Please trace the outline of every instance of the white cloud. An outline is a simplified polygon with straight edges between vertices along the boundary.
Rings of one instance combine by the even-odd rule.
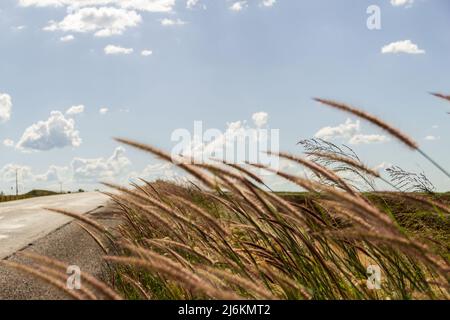
[[[161,20],[161,25],[164,26],[173,26],[182,25],[186,24],[186,22],[179,19],[173,19],[165,18]]]
[[[101,37],[105,37],[122,34],[126,29],[137,26],[142,22],[142,17],[135,11],[131,11],[110,7],[102,7],[98,8],[90,7],[82,8],[71,13],[69,13],[61,22],[50,21],[47,27],[44,28],[45,31],[53,31],[76,32],[80,33],[95,32],[95,36]]]
[[[174,132],[171,137],[172,141],[180,141],[172,150],[172,158],[182,161],[190,158],[196,162],[210,163],[215,159],[225,160],[228,162],[238,164],[245,164],[245,162],[256,163],[267,165],[278,170],[279,158],[270,156],[266,152],[270,150],[276,153],[279,149],[279,134],[278,130],[270,129],[262,129],[261,127],[248,125],[246,121],[234,121],[227,124],[226,130],[222,131],[218,129],[207,129],[199,136],[198,128],[199,123],[194,123],[194,132],[192,135],[187,129],[179,129]],[[257,123],[261,125],[267,121],[267,115],[262,116],[262,122]],[[263,169],[261,174],[266,175],[271,174]]]
[[[175,5],[175,0],[116,0],[115,3],[124,8],[146,11],[151,12],[168,12],[172,11],[172,10]]]
[[[16,174],[17,172],[19,193],[23,193],[37,187],[36,182],[40,183],[45,182],[52,182],[62,181],[67,175],[68,171],[68,167],[59,167],[52,165],[44,174],[34,174],[32,168],[29,166],[11,163],[0,168],[0,180],[3,184],[0,185],[1,188],[8,193],[15,193],[15,188]]]
[[[268,7],[272,7],[276,2],[276,0],[263,0],[262,3],[263,6]]]
[[[186,6],[188,9],[192,9],[192,8],[196,7],[199,2],[199,0],[187,0]]]
[[[160,163],[152,164],[147,165],[141,172],[134,172],[130,173],[129,178],[132,179],[136,179],[141,178],[149,181],[153,181],[159,179],[169,180],[173,180],[176,178],[181,178],[180,174],[177,173],[176,168],[173,164],[165,162]]]
[[[66,181],[71,178],[70,177],[69,168],[67,167],[61,167],[53,165],[51,165],[47,171],[45,173],[41,174],[37,174],[33,176],[33,180],[35,181],[42,182],[59,182]]]
[[[354,145],[363,144],[382,143],[387,142],[389,141],[388,137],[387,137],[383,135],[371,134],[367,135],[361,134],[355,134],[349,141],[349,143]]]
[[[435,141],[440,139],[441,138],[433,135],[427,135],[424,139],[424,140],[431,141]]]
[[[414,0],[391,0],[390,3],[394,6],[411,6],[414,2]]]
[[[50,166],[45,173],[39,174],[35,174],[30,166],[10,163],[1,168],[0,169],[0,181],[4,183],[0,186],[3,187],[15,186],[16,172],[17,172],[19,188],[19,193],[23,193],[37,187],[42,186],[42,182],[59,182],[71,180],[69,167],[60,167],[53,165]],[[48,184],[44,185],[47,189]],[[36,182],[40,183],[36,186]],[[15,189],[11,190],[15,193]]]
[[[19,5],[26,7],[34,6],[37,7],[62,7],[66,6],[73,9],[89,6],[95,6],[114,5],[126,9],[130,9],[142,11],[155,12],[168,12],[172,11],[175,4],[175,0],[19,0]]]
[[[74,40],[76,38],[72,35],[67,35],[60,38],[61,43],[62,42],[69,42]]]
[[[19,177],[19,191],[23,192],[25,187],[29,190],[33,188],[42,188],[59,190],[61,181],[67,189],[73,188],[77,189],[85,185],[96,185],[102,180],[123,184],[127,183],[131,170],[131,162],[125,155],[125,150],[121,147],[117,147],[110,158],[92,158],[94,159],[75,158],[66,166],[51,165],[42,173],[35,173],[31,167],[17,164],[8,164],[0,168],[0,189],[5,187],[9,189],[11,183],[15,183],[16,169]],[[141,173],[135,175],[135,177],[143,177],[144,174],[150,174],[151,170],[151,165]],[[169,173],[167,169],[163,171],[164,166],[161,166],[161,174]],[[157,168],[155,167],[152,173],[156,174]]]
[[[320,129],[315,135],[315,137],[326,140],[342,138],[350,138],[355,135],[360,131],[360,123],[358,119],[353,123],[351,119],[347,119],[346,122],[335,127],[328,126]]]
[[[9,120],[11,116],[12,104],[12,99],[10,95],[5,93],[0,93],[0,122],[5,122]]]
[[[50,6],[57,7],[61,6],[66,3],[65,2],[64,0],[19,0],[19,5],[25,7],[31,6],[42,7]]]
[[[393,166],[391,165],[393,164],[386,162],[384,162],[384,161],[380,163],[372,168],[372,169],[376,171],[380,171]]]
[[[106,115],[104,114],[108,113],[109,109],[105,107],[104,108],[100,108],[99,111],[99,113],[102,115]]]
[[[12,27],[13,30],[20,31],[25,30],[27,27],[24,25],[18,25],[20,26],[16,26]]]
[[[123,54],[127,55],[133,53],[134,51],[134,49],[130,48],[126,48],[118,46],[113,45],[109,45],[104,48],[105,55],[116,55]]]
[[[80,182],[97,183],[103,180],[112,181],[117,181],[127,175],[131,166],[131,162],[125,155],[125,149],[121,147],[117,147],[112,156],[106,159],[102,158],[87,159],[79,158],[74,158],[71,164],[73,172],[73,180]]]
[[[383,135],[369,134],[361,134],[360,120],[352,121],[351,119],[347,119],[345,123],[339,125],[334,127],[328,126],[320,129],[315,135],[316,138],[327,140],[339,139],[343,139],[347,140],[349,144],[353,144],[355,145],[360,144],[383,143],[389,141],[389,138]]]
[[[151,56],[153,54],[152,50],[143,50],[141,53],[142,56]]]
[[[15,164],[6,164],[3,168],[0,169],[0,181],[11,182],[15,182],[16,178],[16,171],[20,176],[21,181],[25,180],[31,180],[33,176],[31,168],[32,167]]]
[[[426,52],[425,50],[419,49],[418,45],[415,44],[410,41],[412,40],[405,40],[401,41],[393,42],[385,46],[380,51],[384,54],[396,54],[400,53],[413,54],[425,54]]]
[[[170,163],[147,164],[142,170],[132,171],[132,164],[122,147],[118,147],[110,157],[95,157],[91,158],[75,157],[67,166],[52,165],[38,174],[34,173],[30,167],[11,164],[0,169],[0,188],[9,190],[10,184],[15,178],[15,168],[19,169],[19,179],[28,189],[37,188],[43,188],[53,190],[59,190],[61,181],[65,190],[82,188],[89,189],[98,186],[99,181],[108,181],[123,184],[129,182],[131,178],[143,178],[149,180],[162,179],[181,180],[185,178],[185,174],[180,172]],[[265,154],[263,149],[268,137],[264,135],[265,129],[248,126],[246,121],[235,121],[227,124],[226,130],[215,135],[211,135],[210,139],[203,141],[199,144],[192,140],[193,149],[187,148],[181,153],[188,156],[192,150],[191,155],[196,156],[203,153],[209,157],[231,160],[227,157],[235,151],[236,141],[245,141],[245,145],[249,144],[254,146],[258,143],[261,154]],[[30,147],[30,140],[33,148],[39,150],[50,149],[49,145],[63,145],[68,144],[66,137],[71,134],[63,134],[64,143],[55,142],[52,126],[50,119],[32,126],[34,134],[37,139],[27,139],[30,133],[28,129],[17,146]],[[247,160],[251,162],[260,161],[249,159],[246,153],[242,154],[238,152],[234,161],[242,163],[241,160]],[[71,118],[66,125],[66,131],[74,131],[73,120]],[[53,112],[51,117],[64,119],[62,112]],[[271,144],[270,148],[276,153],[277,149]]]
[[[76,105],[71,107],[66,111],[66,115],[72,116],[75,115],[80,114],[84,112],[85,106],[83,105]]]
[[[233,11],[238,12],[242,10],[246,7],[248,6],[247,1],[236,1],[228,8]]]
[[[267,124],[268,120],[268,114],[265,112],[257,112],[252,115],[252,119],[254,123],[258,128],[263,126]]]
[[[72,119],[66,119],[60,111],[52,111],[47,121],[40,121],[27,128],[16,146],[17,148],[44,151],[56,148],[63,148],[68,146],[79,147],[82,141],[79,136],[79,132],[75,129],[75,121]]]
[[[4,146],[9,147],[13,147],[14,145],[14,141],[10,139],[4,139],[3,144]]]

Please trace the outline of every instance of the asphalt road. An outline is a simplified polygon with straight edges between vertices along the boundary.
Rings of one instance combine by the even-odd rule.
[[[107,202],[107,196],[100,193],[84,193],[61,195],[48,196],[9,202],[0,203],[0,260],[9,256],[39,239],[44,237],[53,231],[73,220],[72,218],[48,211],[42,208],[56,208],[81,213],[89,212],[103,205]]]
[[[0,258],[31,266],[31,260],[16,253],[23,252],[30,252],[62,261],[69,265],[79,266],[82,272],[86,272],[111,285],[111,274],[103,258],[104,253],[97,243],[72,219],[58,214],[45,211],[42,207],[58,208],[85,214],[98,223],[112,229],[120,223],[121,219],[109,202],[107,197],[98,193],[84,193],[68,195],[44,197],[0,204]],[[57,300],[71,298],[63,292],[37,278],[19,271],[0,265],[0,300],[8,299],[19,300]]]

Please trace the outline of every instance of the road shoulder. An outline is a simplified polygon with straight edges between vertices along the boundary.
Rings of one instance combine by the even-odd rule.
[[[62,261],[70,265],[75,265],[80,267],[81,271],[89,273],[98,278],[108,282],[110,277],[107,273],[107,269],[102,257],[104,253],[95,240],[74,221],[72,221],[55,230],[46,236],[38,240],[19,251],[32,252]],[[0,299],[13,300],[39,300],[68,299],[66,294],[45,283],[40,280],[33,277],[12,269],[0,266]],[[113,214],[111,209],[106,207],[89,213],[89,217],[106,226],[113,227],[119,223],[119,218]],[[16,253],[5,259],[12,261],[29,263],[28,259],[18,256]]]

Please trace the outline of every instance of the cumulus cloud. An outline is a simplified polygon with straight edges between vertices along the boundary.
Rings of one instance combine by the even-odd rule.
[[[132,48],[127,48],[119,46],[111,45],[107,45],[104,49],[104,53],[107,55],[119,55],[123,54],[126,55],[130,54],[134,52],[134,49]]]
[[[142,171],[138,172],[131,172],[129,175],[129,179],[144,179],[148,181],[154,181],[159,179],[168,180],[174,180],[182,178],[182,173],[177,172],[176,168],[173,164],[165,162],[150,164],[145,167]]]
[[[360,120],[352,121],[351,119],[347,119],[344,123],[334,127],[328,126],[321,128],[315,135],[315,137],[325,140],[344,139],[350,144],[356,145],[360,144],[383,143],[389,141],[389,138],[383,135],[369,134],[361,134]]]
[[[257,112],[252,115],[252,119],[254,123],[258,128],[263,126],[267,124],[268,120],[268,114],[265,112]]]
[[[98,8],[92,7],[89,7],[80,9],[68,14],[63,20],[58,22],[54,21],[50,21],[48,25],[43,29],[46,31],[58,31],[84,33],[94,32],[95,36],[101,37],[105,37],[122,34],[126,29],[137,26],[141,23],[142,18],[136,11],[132,11],[110,7],[102,7]]]
[[[15,185],[16,175],[16,171],[18,178],[19,192],[22,193],[35,188],[44,188],[49,189],[53,188],[59,190],[60,184],[61,182],[70,183],[71,179],[71,171],[69,167],[60,167],[52,164],[44,173],[36,174],[30,166],[11,163],[6,165],[2,169],[0,166],[0,188],[3,188],[9,191],[10,186]]]
[[[204,129],[201,122],[195,122],[193,134],[185,129],[179,129],[174,131],[171,137],[171,141],[178,141],[177,145],[172,148],[172,158],[178,161],[192,161],[198,163],[211,163],[215,160],[224,160],[230,163],[245,165],[246,162],[254,163],[258,163],[269,166],[276,170],[278,167],[279,161],[278,157],[267,154],[267,150],[275,153],[279,151],[279,131],[275,129],[263,129],[255,124],[254,126],[247,124],[247,121],[237,121],[227,123],[225,131],[217,129]],[[256,117],[258,125],[266,124],[268,116],[260,112],[258,117]],[[262,175],[269,175],[270,173],[264,170],[260,170]]]
[[[397,54],[401,53],[410,54],[425,54],[426,52],[425,50],[421,49],[419,49],[418,45],[411,42],[413,41],[410,40],[405,40],[401,41],[393,42],[385,46],[380,50],[384,54]]]
[[[33,176],[31,167],[11,163],[6,165],[0,169],[0,181],[11,182],[15,182],[16,178],[16,171],[20,176],[21,180],[31,180]]]
[[[5,93],[0,93],[0,122],[5,122],[9,120],[11,116],[12,104],[12,99],[10,95]]]
[[[316,138],[327,140],[342,138],[350,138],[360,131],[360,124],[359,119],[353,122],[351,119],[347,119],[345,123],[339,125],[334,127],[328,126],[320,129],[315,135]]]
[[[4,139],[3,141],[3,145],[7,147],[13,147],[14,145],[14,141],[10,139]]]
[[[60,38],[61,43],[62,42],[69,42],[74,40],[76,38],[72,35],[67,35]]]
[[[89,159],[77,158],[73,159],[71,165],[73,172],[73,180],[80,182],[97,183],[103,180],[112,181],[116,181],[122,177],[126,176],[131,166],[131,162],[125,155],[125,149],[121,147],[117,147],[112,156],[106,159],[104,158],[99,158]]]
[[[152,50],[143,50],[142,52],[141,50],[141,55],[147,57],[147,56],[151,56],[153,54]]]
[[[168,12],[172,11],[172,10],[175,5],[175,0],[116,0],[115,3],[121,7],[126,8],[145,11],[152,12]]]
[[[21,168],[19,173],[21,181],[26,181],[27,188],[36,188],[59,189],[59,182],[63,183],[65,187],[74,189],[96,187],[100,181],[108,181],[122,184],[130,181],[130,179],[143,178],[149,180],[161,179],[184,180],[187,176],[178,170],[172,163],[160,163],[148,164],[141,170],[134,171],[130,159],[126,156],[125,151],[122,147],[117,147],[110,157],[96,157],[92,158],[76,157],[66,166],[50,165],[47,170],[35,174],[30,167],[11,164],[0,169],[0,188],[9,187],[9,181],[15,178],[15,168]],[[228,123],[225,132],[213,132],[206,130],[204,140],[198,141],[190,136],[189,141],[191,145],[186,145],[180,153],[186,156],[192,156],[205,155],[210,162],[211,158],[224,159],[231,162],[240,163],[244,161],[257,162],[278,168],[276,159],[272,162],[265,162],[264,159],[248,157],[247,151],[253,152],[253,147],[263,156],[268,156],[264,151],[270,150],[278,152],[278,135],[272,136],[267,130],[247,125],[247,121],[236,121]],[[52,124],[55,120],[50,120],[34,125],[32,132],[36,139],[24,138],[32,134],[28,131],[17,145],[32,147],[39,150],[50,148],[42,142],[53,145],[69,144],[65,134],[66,143],[54,143]],[[62,112],[54,112],[50,117],[64,119]],[[243,145],[251,149],[234,151],[236,146]],[[73,124],[73,119],[64,120]],[[258,172],[263,176],[268,172]],[[235,144],[240,142],[245,142],[245,144]],[[73,125],[69,130],[74,131]]]
[[[13,30],[20,31],[25,30],[27,27],[24,25],[18,25],[20,26],[16,26],[12,27]]]
[[[58,7],[71,4],[69,0],[18,0],[20,6],[25,7],[33,6],[40,7],[48,7],[46,6]],[[77,0],[74,0],[73,3],[77,3]]]
[[[173,26],[182,25],[186,24],[186,22],[179,19],[173,19],[165,18],[161,20],[161,25],[164,26]]]
[[[357,134],[350,138],[349,143],[353,145],[363,144],[382,143],[389,141],[389,138],[383,135],[371,134],[367,135],[361,134]]]
[[[248,6],[247,1],[236,1],[228,8],[233,11],[238,12],[242,10]]]
[[[192,9],[192,8],[196,7],[199,2],[199,0],[187,0],[186,5],[186,6],[188,9]]]
[[[99,111],[100,114],[103,115],[107,114],[109,110],[108,108],[104,107],[105,108],[100,108]]]
[[[66,111],[66,115],[72,116],[75,115],[80,114],[84,112],[85,106],[83,105],[76,105],[71,107]]]
[[[35,6],[36,7],[62,7],[66,6],[72,8],[80,8],[88,6],[97,6],[114,5],[121,8],[152,12],[168,12],[172,11],[175,4],[175,0],[19,0],[19,5],[25,7]]]
[[[76,147],[80,146],[82,141],[77,130],[75,128],[75,121],[72,119],[66,119],[60,111],[52,111],[47,121],[40,121],[32,125],[26,129],[16,146],[17,148],[27,150],[45,151],[57,148],[62,148],[70,146]]]
[[[33,179],[34,181],[43,182],[59,182],[66,181],[71,178],[67,176],[71,173],[69,173],[69,168],[67,167],[60,167],[55,165],[51,165],[45,173],[33,175]]]
[[[25,188],[29,190],[37,187],[36,183],[48,182],[55,181],[60,181],[60,175],[63,169],[55,166],[50,166],[47,172],[42,174],[35,174],[30,166],[12,163],[0,167],[0,189],[3,189],[3,191],[11,192],[11,191],[15,193],[15,188],[9,189],[13,186],[15,187],[16,177],[16,172],[18,177],[18,181],[19,193],[22,193],[26,191]]]
[[[276,0],[263,0],[262,3],[263,6],[268,7],[272,7],[276,2]]]
[[[9,184],[15,182],[16,170],[19,178],[19,187],[23,189],[23,184],[29,189],[41,187],[59,189],[59,183],[63,183],[68,188],[73,188],[77,189],[81,186],[88,185],[96,185],[101,181],[108,181],[118,183],[127,183],[131,170],[131,162],[125,155],[125,151],[122,147],[118,147],[109,158],[95,158],[91,159],[79,158],[75,158],[66,166],[50,165],[45,171],[37,173],[29,166],[10,163],[0,168],[0,188],[9,187]],[[152,171],[151,166],[147,166],[142,172],[136,173],[135,177],[150,176],[151,171],[156,175],[159,167],[154,167]],[[161,165],[161,175],[170,172]]]
[[[424,140],[431,141],[435,141],[440,139],[441,138],[433,135],[427,135],[424,139]]]
[[[403,6],[407,6],[407,7],[412,5],[414,2],[414,0],[392,0],[390,1],[391,5],[398,7]]]

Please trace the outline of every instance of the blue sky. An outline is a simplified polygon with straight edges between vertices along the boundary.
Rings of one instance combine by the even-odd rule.
[[[60,180],[68,188],[97,188],[99,180],[111,179],[123,183],[135,176],[171,175],[171,169],[148,156],[116,144],[111,137],[125,137],[149,143],[169,151],[174,145],[170,134],[181,127],[192,131],[196,120],[203,121],[203,127],[226,130],[229,123],[241,121],[243,126],[254,126],[252,114],[264,112],[264,127],[280,129],[280,149],[299,153],[298,140],[317,135],[338,143],[348,143],[371,166],[395,164],[412,171],[425,171],[439,190],[450,190],[447,178],[414,153],[369,124],[318,105],[310,98],[323,97],[353,104],[379,116],[406,132],[446,168],[450,162],[448,114],[450,105],[429,95],[430,90],[450,94],[448,71],[450,67],[450,2],[443,0],[359,0],[325,1],[251,0],[247,1],[217,0],[3,0],[0,4],[0,189],[9,193],[15,168],[20,168],[22,189],[26,191],[35,187],[58,189]],[[381,30],[368,30],[366,8],[377,4],[381,13]]]

